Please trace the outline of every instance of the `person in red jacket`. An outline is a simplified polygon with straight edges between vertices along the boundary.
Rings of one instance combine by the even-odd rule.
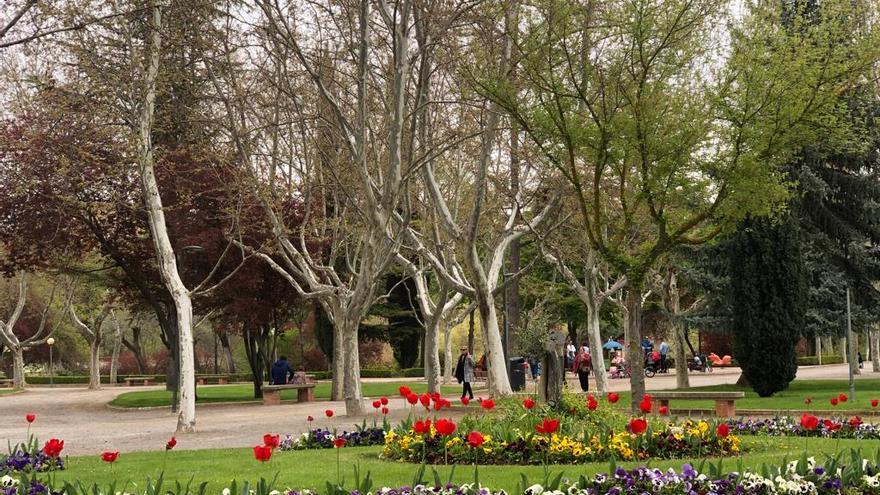
[[[572,370],[578,377],[582,391],[587,392],[589,388],[589,375],[592,365],[592,360],[590,354],[586,350],[586,343],[581,348],[574,361]]]

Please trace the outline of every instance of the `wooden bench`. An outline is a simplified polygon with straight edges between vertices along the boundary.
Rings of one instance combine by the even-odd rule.
[[[314,393],[315,383],[302,383],[292,384],[274,385],[264,385],[262,388],[264,405],[279,405],[281,402],[281,390],[297,390],[297,402],[310,402],[314,401]]]
[[[13,379],[0,379],[0,388],[12,387],[13,383]]]
[[[474,372],[474,376],[475,382],[486,382],[488,377],[487,371],[485,369],[479,368],[475,368]]]
[[[716,417],[725,418],[734,418],[736,413],[735,400],[745,398],[745,392],[724,392],[670,391],[659,391],[655,392],[650,392],[652,399],[652,414],[658,414],[661,407],[669,407],[670,400],[715,400],[715,413]]]
[[[152,385],[152,377],[126,377],[124,381],[126,386],[132,386],[136,384],[140,384],[145,386]]]

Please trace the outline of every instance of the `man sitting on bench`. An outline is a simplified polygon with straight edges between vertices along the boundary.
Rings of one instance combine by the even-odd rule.
[[[273,365],[271,371],[272,385],[285,385],[293,378],[294,372],[288,361],[287,361],[285,356],[281,356]]]

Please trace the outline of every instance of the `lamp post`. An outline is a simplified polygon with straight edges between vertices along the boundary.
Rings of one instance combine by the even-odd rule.
[[[50,382],[50,386],[54,387],[54,377],[53,354],[53,348],[55,341],[54,337],[50,337],[45,341],[49,347],[49,353],[50,361],[49,366]]]

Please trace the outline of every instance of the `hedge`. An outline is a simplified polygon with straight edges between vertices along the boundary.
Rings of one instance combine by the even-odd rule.
[[[424,373],[424,368],[410,368],[402,370],[386,369],[361,369],[361,378],[388,378],[411,377],[422,377]],[[87,384],[90,376],[82,375],[57,375],[52,378],[51,382],[57,384]],[[238,373],[236,374],[197,374],[196,378],[207,378],[228,377],[230,382],[252,382],[252,375],[248,373]],[[166,374],[130,374],[128,375],[120,375],[116,378],[118,383],[124,382],[127,377],[149,377],[153,383],[166,383]],[[29,384],[40,385],[50,384],[50,376],[44,375],[26,376],[26,380]],[[332,378],[332,371],[307,371],[317,380],[327,380]],[[110,384],[109,376],[101,375],[101,383]]]
[[[822,355],[822,365],[837,364],[843,364],[843,357],[839,355]],[[817,356],[802,356],[797,358],[797,364],[801,366],[817,365],[819,364]]]

